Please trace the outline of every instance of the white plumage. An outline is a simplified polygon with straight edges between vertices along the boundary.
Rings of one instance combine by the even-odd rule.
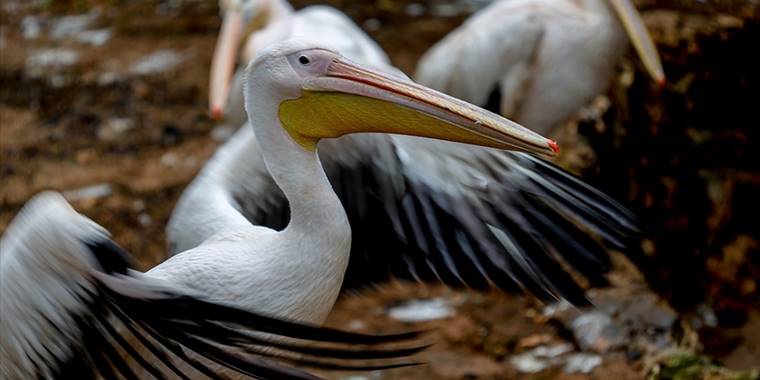
[[[617,65],[628,46],[628,33],[654,79],[660,83],[665,80],[659,58],[638,14],[628,0],[498,0],[472,16],[429,50],[419,62],[415,76],[418,82],[500,113],[545,134],[560,123],[568,119],[598,94],[606,89]]]

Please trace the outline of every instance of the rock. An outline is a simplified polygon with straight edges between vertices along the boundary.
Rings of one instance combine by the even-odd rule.
[[[143,212],[138,215],[138,222],[141,226],[146,227],[150,226],[152,223],[152,219],[147,213]]]
[[[516,369],[521,372],[526,373],[536,373],[541,371],[549,367],[549,361],[542,359],[540,359],[529,353],[522,354],[516,355],[509,359],[509,363]]]
[[[593,311],[588,313],[580,315],[572,321],[571,326],[574,336],[578,344],[581,349],[596,352],[603,353],[625,345],[628,341],[623,327],[614,323],[610,316],[598,311]]]
[[[142,57],[132,64],[130,70],[133,74],[142,75],[156,74],[172,70],[182,62],[185,60],[185,55],[169,50],[160,50]]]
[[[598,355],[586,353],[576,353],[567,357],[564,368],[564,372],[569,373],[582,373],[586,374],[591,372],[595,368],[600,365],[603,361],[602,357]]]
[[[40,20],[38,17],[29,15],[23,18],[21,22],[21,26],[22,34],[25,39],[34,39],[39,37],[42,31],[42,25]]]
[[[44,76],[49,69],[60,69],[68,67],[78,62],[79,55],[76,51],[64,48],[57,48],[53,49],[43,49],[32,51],[27,58],[25,64],[25,68],[28,74],[32,76]]]
[[[382,25],[381,21],[376,18],[368,18],[362,25],[365,31],[372,32],[379,30]]]
[[[128,118],[113,118],[108,120],[98,129],[97,134],[98,138],[102,141],[109,142],[113,142],[118,140],[123,137],[125,133],[133,128],[134,124],[132,120]]]
[[[578,346],[584,351],[603,353],[624,348],[630,353],[635,351],[637,355],[643,353],[656,351],[675,343],[671,333],[677,318],[676,312],[665,302],[646,288],[635,287],[612,288],[601,290],[594,290],[590,295],[595,308],[578,309],[558,304],[547,306],[544,310],[544,315],[557,320],[572,333]]]
[[[407,5],[406,6],[404,10],[405,14],[411,17],[417,17],[423,15],[425,11],[425,7],[422,4],[418,3],[411,3]]]
[[[113,191],[111,185],[107,183],[102,183],[78,189],[63,192],[63,196],[69,201],[79,201],[97,199],[105,197],[111,195]]]
[[[424,300],[410,300],[396,306],[389,308],[387,312],[390,317],[397,320],[410,323],[440,319],[451,317],[455,314],[455,310],[447,303],[445,299],[439,298]]]
[[[347,328],[350,330],[361,330],[365,328],[367,324],[363,321],[357,319],[353,319],[348,323]]]
[[[175,153],[171,152],[166,152],[168,153],[163,154],[160,159],[161,164],[167,167],[173,168],[178,166],[179,164],[179,159]]]
[[[564,361],[560,356],[572,351],[573,347],[569,344],[564,343],[551,346],[540,346],[520,354],[512,356],[508,362],[517,370],[524,373],[536,373],[548,368],[562,364]]]
[[[89,14],[65,16],[52,21],[50,29],[50,36],[55,39],[72,38],[77,34],[83,31],[93,23],[97,17],[97,13],[89,13]]]
[[[83,31],[78,33],[73,38],[78,42],[95,46],[101,46],[107,42],[111,38],[112,34],[111,29],[105,28],[104,29],[90,30]]]

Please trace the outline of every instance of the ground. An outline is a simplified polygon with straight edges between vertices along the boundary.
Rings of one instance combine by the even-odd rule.
[[[180,193],[220,143],[222,131],[207,116],[207,74],[219,21],[216,2],[170,1],[130,2],[96,1],[27,2],[3,1],[0,13],[0,232],[29,197],[46,188],[65,192],[76,208],[111,231],[115,240],[135,255],[139,269],[149,268],[166,258],[164,226]],[[727,48],[741,52],[757,40],[757,3],[752,1],[708,1],[688,5],[676,0],[663,2],[639,1],[660,48],[671,83],[660,95],[653,95],[634,59],[627,59],[612,90],[593,104],[579,122],[570,123],[559,135],[566,152],[560,163],[606,190],[662,229],[644,244],[644,276],[624,265],[615,272],[625,280],[614,281],[627,297],[647,279],[678,308],[680,320],[708,319],[713,306],[720,324],[697,328],[705,349],[733,368],[758,368],[760,325],[757,303],[758,253],[757,227],[747,227],[753,195],[759,185],[756,155],[743,153],[755,138],[745,130],[759,119],[737,119],[734,132],[718,136],[741,147],[730,171],[687,167],[702,179],[696,183],[690,176],[648,177],[666,189],[652,194],[641,176],[644,159],[632,152],[659,132],[653,126],[677,120],[676,110],[716,101],[720,98],[688,95],[721,90],[739,91],[734,105],[757,92],[756,76],[729,76],[739,87],[701,87],[693,91],[692,83],[711,83],[716,59],[699,59],[703,43],[718,49],[729,41],[740,41]],[[341,299],[330,319],[331,326],[377,332],[424,328],[432,331],[428,338],[436,344],[421,357],[428,365],[362,375],[370,379],[440,378],[445,379],[640,379],[656,365],[627,347],[610,350],[590,373],[566,373],[562,359],[544,358],[554,364],[536,373],[519,372],[512,359],[537,348],[570,345],[570,352],[588,351],[562,320],[544,315],[544,306],[529,298],[495,293],[485,294],[412,284],[392,284]],[[422,53],[485,1],[431,1],[416,3],[380,0],[355,2],[332,1],[379,41],[399,68],[410,74]],[[387,311],[407,299],[443,299],[456,313],[444,319],[412,324],[392,320]],[[690,191],[695,183],[705,212],[698,214],[705,227],[692,228],[688,221],[692,204],[675,183]],[[681,128],[690,139],[711,139],[697,121],[686,120],[691,128]],[[601,143],[631,153],[623,159],[608,161]],[[622,133],[634,124],[650,125],[648,134]],[[678,264],[694,264],[693,276],[678,277]],[[668,344],[690,346],[676,333]],[[648,262],[661,259],[666,250],[679,260]],[[739,65],[724,72],[742,73],[749,68]],[[662,235],[674,231],[682,234],[677,241]],[[742,81],[755,84],[751,91],[742,92]],[[689,250],[671,243],[692,240]],[[322,373],[329,378],[345,378],[350,374]],[[683,237],[709,235],[708,242]],[[642,105],[627,99],[638,95],[644,100]],[[674,211],[662,217],[651,209]],[[740,52],[729,61],[745,62]],[[718,116],[700,114],[707,123]],[[699,291],[678,290],[690,288],[696,280]],[[660,160],[677,166],[682,160]],[[315,2],[293,1],[299,7]],[[697,303],[683,296],[692,292]],[[647,247],[660,248],[655,255]]]

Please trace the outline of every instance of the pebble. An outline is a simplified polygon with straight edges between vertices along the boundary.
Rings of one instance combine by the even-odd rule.
[[[33,71],[55,67],[64,67],[72,65],[77,62],[79,57],[77,52],[73,50],[64,48],[56,48],[52,49],[42,49],[33,51],[26,59],[26,70]]]
[[[88,28],[97,17],[97,13],[88,13],[90,14],[73,15],[61,17],[52,21],[50,29],[50,36],[55,39],[71,38],[75,36],[75,34],[82,32]]]
[[[143,212],[139,214],[137,218],[138,222],[141,226],[146,227],[150,226],[152,223],[152,219],[148,214]]]
[[[98,138],[102,141],[111,142],[118,140],[124,136],[127,131],[131,130],[135,126],[131,118],[113,118],[108,120],[98,129],[97,134]]]
[[[411,17],[417,17],[423,15],[425,11],[425,7],[422,4],[418,3],[409,3],[405,8],[405,14]]]
[[[455,310],[447,303],[445,299],[439,298],[416,300],[410,300],[388,309],[388,315],[392,318],[404,322],[417,322],[441,319],[450,317],[455,315]]]
[[[379,30],[382,25],[381,21],[375,18],[368,18],[362,25],[365,31],[372,32]]]
[[[601,356],[595,354],[585,353],[576,353],[567,357],[564,368],[564,372],[569,374],[574,373],[581,373],[588,374],[595,368],[600,365],[603,361]]]
[[[181,63],[185,59],[184,55],[170,50],[160,50],[142,57],[132,64],[130,70],[133,74],[146,75],[160,73],[172,70]]]
[[[102,198],[111,195],[113,191],[111,185],[107,183],[103,183],[76,189],[63,192],[63,196],[69,201],[76,201]]]
[[[22,35],[26,39],[34,39],[39,37],[42,31],[42,27],[41,22],[39,18],[35,16],[27,16],[22,19],[21,24]]]
[[[110,39],[112,35],[112,31],[108,28],[103,28],[105,29],[88,30],[77,33],[74,37],[75,40],[83,44],[88,44],[94,46],[102,46]]]
[[[537,358],[533,355],[529,353],[524,353],[518,355],[512,356],[509,360],[510,364],[516,369],[521,372],[526,373],[537,373],[549,367],[549,361]]]

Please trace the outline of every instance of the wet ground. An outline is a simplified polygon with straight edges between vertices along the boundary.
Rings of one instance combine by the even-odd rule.
[[[565,153],[560,163],[605,189],[638,212],[653,231],[637,261],[644,264],[643,276],[620,259],[613,278],[616,288],[598,293],[606,315],[590,314],[596,326],[609,322],[611,335],[598,334],[592,343],[584,343],[577,315],[550,313],[536,301],[512,295],[484,294],[398,283],[341,300],[331,318],[330,325],[364,331],[395,331],[412,328],[430,329],[434,346],[421,357],[429,365],[370,374],[324,374],[330,378],[403,379],[437,378],[446,379],[639,379],[662,363],[662,351],[679,348],[691,353],[705,349],[733,368],[760,368],[760,320],[757,293],[760,264],[755,195],[760,183],[756,149],[750,149],[759,120],[749,102],[758,100],[757,61],[744,54],[760,38],[755,1],[712,1],[693,3],[687,11],[682,1],[640,1],[662,54],[671,85],[657,92],[643,79],[636,61],[627,59],[612,90],[559,133]],[[219,21],[215,2],[178,1],[128,2],[92,1],[31,2],[3,1],[0,17],[0,232],[29,197],[46,188],[63,191],[77,209],[112,231],[114,239],[135,255],[142,270],[165,259],[164,226],[180,193],[220,143],[222,133],[206,115],[207,74]],[[345,10],[386,49],[396,66],[411,74],[418,56],[485,1],[431,1],[411,4],[394,0],[329,2]],[[434,300],[413,308],[415,314],[429,306],[443,318],[419,323],[402,322],[390,316],[392,309],[410,299]],[[699,146],[714,165],[697,164],[671,153],[677,149],[691,151]],[[675,312],[642,286],[645,277],[678,308],[681,322],[675,320]],[[631,310],[629,305],[610,300],[641,299],[652,309]],[[295,1],[299,7],[317,1]],[[631,320],[621,321],[621,315],[634,315]],[[728,125],[719,130],[708,125]]]

